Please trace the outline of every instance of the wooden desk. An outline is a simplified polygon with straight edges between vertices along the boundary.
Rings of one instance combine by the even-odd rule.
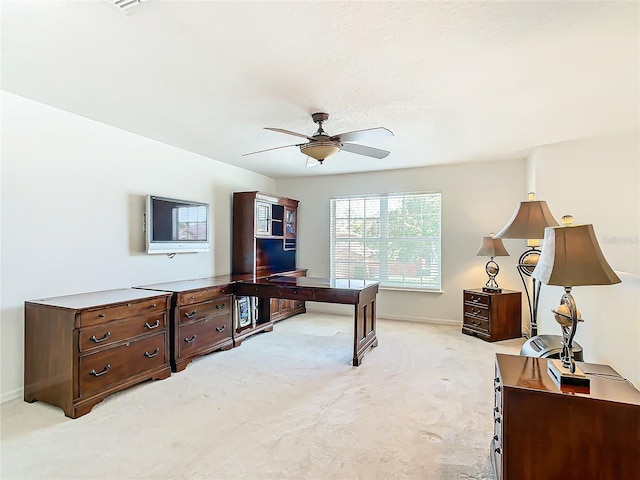
[[[379,283],[370,281],[311,277],[295,277],[278,276],[248,281],[240,281],[235,284],[235,295],[242,295],[255,296],[263,298],[277,298],[354,305],[354,333],[353,366],[359,366],[366,352],[369,348],[377,346],[378,342],[376,335],[376,296],[378,291]],[[269,315],[269,312],[261,311],[260,315]],[[268,306],[269,302],[262,302]]]
[[[491,453],[498,480],[579,479],[607,480],[640,478],[640,392],[609,366],[579,362],[575,362],[590,378],[590,388],[558,386],[547,372],[547,359],[512,355],[496,354],[494,429]]]

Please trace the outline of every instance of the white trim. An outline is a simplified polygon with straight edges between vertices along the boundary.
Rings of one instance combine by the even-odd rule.
[[[442,319],[424,317],[410,316],[388,315],[382,314],[379,311],[376,318],[380,319],[396,321],[404,321],[421,323],[438,324],[462,327],[462,320]],[[353,305],[331,304],[316,302],[306,302],[306,306],[307,312],[314,313],[341,314],[352,316],[353,314]]]
[[[3,404],[9,401],[24,397],[24,388],[22,387],[8,392],[2,393],[0,396],[0,404]]]

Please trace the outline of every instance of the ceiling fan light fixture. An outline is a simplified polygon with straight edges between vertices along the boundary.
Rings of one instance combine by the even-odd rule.
[[[341,143],[334,141],[315,141],[300,146],[300,151],[305,154],[315,159],[320,162],[324,161],[327,158],[339,152],[341,148]]]

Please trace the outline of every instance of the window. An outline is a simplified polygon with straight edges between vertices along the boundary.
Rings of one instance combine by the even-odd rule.
[[[379,281],[382,287],[428,290],[441,290],[441,193],[409,193],[336,197],[331,200],[331,222],[330,226],[331,254],[331,276],[337,278],[353,278]]]

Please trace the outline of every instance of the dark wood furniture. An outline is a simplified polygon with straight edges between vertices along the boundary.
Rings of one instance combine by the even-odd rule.
[[[262,192],[254,191],[250,192],[235,192],[233,196],[233,219],[232,274],[250,274],[258,278],[276,274],[286,274],[297,276],[306,275],[306,270],[297,269],[296,253],[297,249],[297,237],[298,201]],[[275,322],[306,311],[303,299],[293,300],[272,298],[270,302],[270,321]],[[259,325],[257,332],[245,329],[243,338],[251,334],[268,329],[269,325]],[[264,315],[263,321],[268,317]]]
[[[228,350],[234,346],[233,337],[233,284],[234,280],[230,275],[172,282],[161,283],[137,287],[141,289],[172,292],[170,324],[170,355],[172,371],[177,372],[183,370],[194,359],[217,350]]]
[[[132,289],[122,289],[36,300],[25,302],[25,341],[24,398],[26,402],[42,401],[61,408],[67,417],[76,418],[87,413],[108,395],[149,379],[162,379],[170,376],[169,351],[167,322],[171,293]]]
[[[483,340],[491,342],[521,337],[521,292],[516,291],[504,290],[500,293],[483,292],[482,289],[463,290],[463,318],[462,333],[479,337]]]
[[[494,435],[491,448],[493,462],[498,480],[521,480],[558,479],[603,480],[640,478],[640,392],[608,366],[579,362],[575,362],[591,379],[590,388],[558,386],[547,373],[547,359],[521,356],[496,354],[495,379]]]
[[[353,366],[359,366],[362,362],[364,355],[369,348],[377,346],[378,342],[376,335],[376,297],[378,290],[378,282],[357,280],[286,276],[273,276],[252,281],[240,281],[236,283],[235,290],[237,295],[248,295],[268,299],[279,298],[293,300],[348,304],[354,305],[354,327]],[[266,302],[260,315],[269,315],[271,310],[266,310]]]

